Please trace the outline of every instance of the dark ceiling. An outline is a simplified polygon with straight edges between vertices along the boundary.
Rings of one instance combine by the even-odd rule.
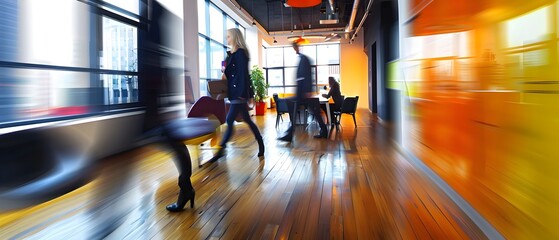
[[[325,19],[327,14],[331,13],[331,10],[329,1],[323,0],[321,4],[314,7],[306,8],[299,8],[285,7],[282,0],[237,0],[241,7],[247,11],[259,23],[269,32],[286,31],[306,29],[335,28],[343,28],[347,26],[350,18],[354,2],[354,0],[333,0],[335,10],[338,14],[339,23],[335,24],[320,24],[320,19]],[[362,17],[367,1],[360,1],[358,8],[358,13],[355,19],[354,26],[356,28]],[[321,9],[327,11],[321,14]]]

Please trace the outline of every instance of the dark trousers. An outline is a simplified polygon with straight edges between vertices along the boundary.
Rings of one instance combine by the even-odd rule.
[[[310,99],[306,99],[288,98],[287,102],[291,124],[286,134],[293,135],[294,131],[295,120],[297,107],[300,105],[306,105],[307,109],[312,113],[315,119],[319,125],[321,130],[319,131],[322,133],[327,131],[327,128],[320,114],[320,103],[316,101],[311,101]]]
[[[192,183],[190,178],[192,174],[192,165],[190,155],[187,147],[183,143],[183,142],[167,138],[167,145],[172,149],[175,156],[174,161],[176,166],[179,173],[178,182],[179,187],[183,190],[188,191],[193,189]],[[165,134],[172,129],[165,129],[163,133],[167,136],[169,135]]]
[[[243,119],[249,126],[254,135],[256,140],[260,142],[262,137],[257,127],[250,117],[247,107],[246,103],[242,103],[238,104],[231,104],[228,112],[226,118],[227,128],[223,138],[220,144],[221,147],[225,147],[226,144],[230,139],[234,131],[234,122],[238,114],[242,114],[241,115]]]

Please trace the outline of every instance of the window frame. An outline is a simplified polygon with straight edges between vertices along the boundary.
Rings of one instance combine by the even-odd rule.
[[[289,46],[269,47],[261,46],[264,50],[266,57],[268,56],[268,49],[276,49],[281,48],[283,57],[282,66],[278,66],[270,67],[267,66],[267,60],[264,68],[266,79],[266,83],[269,84],[269,70],[273,70],[282,69],[283,73],[283,85],[270,85],[270,88],[279,88],[283,89],[283,93],[286,93],[286,88],[296,87],[296,85],[286,85],[286,81],[285,70],[287,68],[297,68],[297,66],[286,65],[285,62],[286,61],[285,56],[285,51],[290,51],[288,50],[293,48]],[[328,67],[333,66],[337,66],[340,70],[340,62],[336,64],[330,64],[332,63],[324,64],[317,64],[317,62],[312,62],[312,56],[308,56],[311,58],[311,65],[312,73],[314,78],[313,81],[313,87],[314,91],[318,92],[320,87],[328,85],[329,84],[318,84],[318,67],[322,67],[326,66]],[[304,45],[307,46],[313,46],[334,45],[338,45],[338,51],[339,59],[341,62],[341,48],[340,44],[314,44],[312,45]],[[314,52],[315,54],[314,59],[317,59],[318,52],[316,49]]]
[[[244,36],[246,36],[246,29],[237,21],[216,5],[209,0],[201,0],[205,4],[204,8],[206,25],[205,33],[201,33],[199,28],[198,33],[199,38],[203,38],[206,42],[204,51],[203,51],[206,56],[206,60],[205,63],[207,67],[206,70],[205,77],[199,77],[200,85],[201,86],[207,86],[207,83],[210,81],[221,80],[221,78],[212,78],[211,73],[212,69],[211,68],[212,60],[211,53],[211,47],[212,43],[220,45],[223,47],[223,55],[225,59],[226,53],[228,48],[226,44],[226,36],[225,32],[227,29],[227,20],[230,19],[235,23],[235,27],[240,29]],[[210,30],[209,17],[210,5],[214,7],[220,11],[222,15],[222,21],[224,32],[223,38],[222,42],[217,41],[210,36]],[[208,96],[208,89],[203,89],[201,87],[199,91],[200,91],[200,96]],[[201,70],[199,66],[199,72],[201,73]],[[201,58],[199,57],[198,62]],[[223,60],[221,58],[220,62]],[[200,73],[199,76],[202,76]]]
[[[103,31],[102,27],[103,17],[128,25],[134,28],[138,31],[146,26],[146,17],[136,14],[107,2],[98,1],[77,1],[81,4],[88,5],[90,13],[87,17],[89,18],[89,39],[92,44],[88,53],[89,63],[89,67],[80,67],[50,64],[32,63],[8,60],[10,61],[0,60],[0,68],[6,68],[15,70],[20,69],[54,71],[63,71],[77,73],[89,73],[89,85],[88,89],[93,90],[99,88],[104,90],[104,87],[99,80],[100,75],[134,76],[139,77],[137,66],[135,71],[105,69],[101,68],[100,60],[99,48],[102,44]],[[126,112],[141,110],[140,96],[136,102],[115,104],[105,103],[102,96],[95,95],[88,98],[88,111],[84,113],[56,116],[49,116],[49,115],[10,120],[4,122],[0,122],[0,129],[11,127],[62,121],[94,116],[104,113],[116,114]],[[142,0],[137,0],[140,14],[143,6]],[[139,42],[139,34],[136,34],[136,42]],[[137,56],[137,61],[140,61],[139,56]]]

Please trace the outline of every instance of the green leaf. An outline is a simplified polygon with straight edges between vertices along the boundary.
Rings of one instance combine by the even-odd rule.
[[[261,102],[267,95],[267,90],[269,86],[266,82],[263,71],[256,65],[254,65],[251,70],[250,75],[252,81],[253,87],[255,94],[254,98],[256,102]]]

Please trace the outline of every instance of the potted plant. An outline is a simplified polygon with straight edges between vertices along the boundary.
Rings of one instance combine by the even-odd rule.
[[[253,89],[255,94],[254,99],[255,101],[256,115],[263,115],[265,111],[266,107],[266,103],[264,101],[267,96],[267,89],[269,86],[266,82],[263,71],[256,65],[254,65],[251,70],[250,75],[252,81]]]

